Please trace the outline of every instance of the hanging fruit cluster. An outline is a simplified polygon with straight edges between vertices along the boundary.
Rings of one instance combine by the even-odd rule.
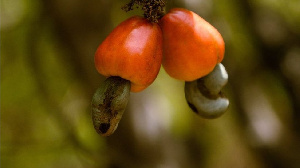
[[[95,93],[92,100],[92,115],[94,127],[100,135],[107,136],[113,133],[116,129],[128,102],[130,92],[140,92],[149,86],[156,78],[162,64],[166,72],[172,77],[176,79],[186,81],[185,88],[185,93],[188,104],[194,112],[205,118],[215,118],[223,114],[226,110],[229,104],[228,99],[224,97],[221,91],[222,87],[227,83],[228,76],[224,66],[220,63],[224,58],[225,45],[222,37],[216,29],[202,18],[193,12],[185,9],[177,8],[170,10],[167,14],[163,16],[163,10],[164,2],[161,0],[154,0],[143,4],[143,8],[145,12],[144,17],[134,16],[126,20],[116,27],[99,46],[95,54],[95,65],[98,72],[104,76],[108,77]],[[141,3],[146,2],[142,0],[138,1],[133,0],[123,8],[127,11],[132,10],[135,2]]]

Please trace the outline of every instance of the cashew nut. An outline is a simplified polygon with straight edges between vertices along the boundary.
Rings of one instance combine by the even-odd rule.
[[[185,96],[188,103],[191,109],[198,114],[204,118],[216,118],[222,115],[227,109],[229,105],[229,100],[222,94],[221,89],[224,87],[228,80],[228,75],[223,65],[219,62],[211,73],[204,77],[194,81],[185,83]]]
[[[92,116],[94,127],[99,134],[104,136],[108,136],[112,134],[116,129],[121,118],[126,108],[129,99],[130,93],[130,81],[125,80],[119,77],[110,77],[104,81],[104,84],[99,87],[96,91],[93,97],[92,102]]]

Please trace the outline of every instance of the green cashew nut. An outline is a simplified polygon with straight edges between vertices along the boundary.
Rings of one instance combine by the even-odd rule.
[[[119,77],[110,77],[105,80],[103,84],[97,89],[92,99],[92,118],[94,126],[98,134],[105,136],[109,136],[115,131],[118,126],[119,121],[120,121],[125,110],[129,99],[130,93],[130,88],[131,86],[130,81],[123,79]]]

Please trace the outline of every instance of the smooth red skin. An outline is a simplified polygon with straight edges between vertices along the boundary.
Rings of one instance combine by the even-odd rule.
[[[214,69],[215,65],[223,60],[225,49],[225,45],[222,37],[218,31],[210,24],[198,15],[191,11],[184,9],[176,8],[173,9],[161,19],[160,24],[163,34],[163,59],[162,64],[167,73],[172,77],[180,80],[191,81],[198,79],[208,74]]]
[[[157,23],[151,23],[147,20],[138,16],[134,16],[126,20],[116,27],[99,46],[95,54],[95,65],[98,72],[103,75],[108,77],[111,76],[118,76],[131,81],[131,92],[138,92],[143,90],[151,84],[156,78],[161,66],[162,56],[162,33],[160,28]]]

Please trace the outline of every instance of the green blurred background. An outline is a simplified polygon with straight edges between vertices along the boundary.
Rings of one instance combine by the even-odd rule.
[[[300,9],[300,0],[167,0],[167,10],[174,7],[182,7],[196,12],[217,28],[223,36],[226,44],[225,58],[223,62],[229,74],[229,82],[224,90],[231,102],[229,110],[222,117],[212,120],[201,119],[188,108],[183,91],[184,82],[170,78],[162,69],[154,83],[143,92],[131,94],[130,102],[116,132],[111,136],[106,138],[99,136],[93,128],[90,113],[90,103],[93,93],[104,79],[95,69],[93,59],[96,48],[115,26],[130,16],[143,13],[138,9],[127,13],[119,9],[129,1],[120,0],[1,0],[1,167],[6,168],[97,168],[141,167],[146,168],[187,168],[191,167],[218,168],[300,168]]]

